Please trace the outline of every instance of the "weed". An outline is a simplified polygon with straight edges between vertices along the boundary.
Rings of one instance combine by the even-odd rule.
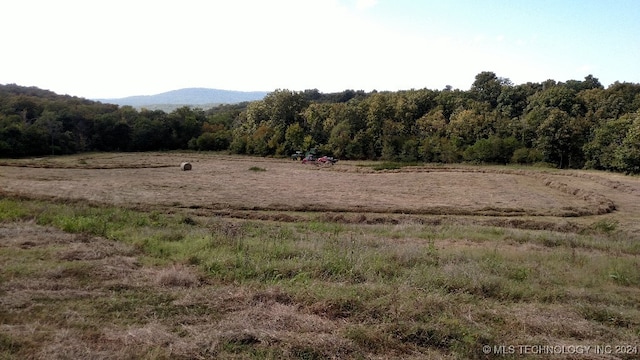
[[[0,199],[0,221],[13,221],[25,218],[29,216],[29,211],[24,205],[24,203],[9,199]]]
[[[617,220],[607,219],[603,219],[596,222],[591,226],[594,231],[606,234],[610,234],[614,232],[618,227],[619,223]]]
[[[378,328],[367,326],[355,325],[357,326],[351,326],[345,329],[344,336],[354,342],[362,348],[375,353],[383,353],[386,349],[387,351],[398,346],[391,341],[385,332]]]
[[[0,357],[4,358],[4,354],[12,357],[7,357],[8,359],[12,359],[14,355],[16,359],[19,357],[15,356],[20,353],[21,349],[27,344],[23,344],[21,340],[16,339],[8,334],[0,333]]]
[[[628,327],[633,325],[634,321],[629,318],[629,316],[611,306],[586,304],[578,306],[579,312],[583,315],[585,319],[598,322],[606,325],[618,327]]]
[[[508,278],[516,281],[521,282],[526,281],[529,276],[530,272],[528,268],[524,267],[516,267],[512,269],[511,269],[508,274]]]
[[[182,231],[178,230],[174,230],[164,231],[160,230],[155,236],[154,234],[154,238],[161,242],[173,242],[180,241],[184,240],[185,236],[185,235]]]
[[[627,273],[618,269],[613,269],[609,274],[609,278],[610,278],[616,283],[623,286],[628,286],[631,284],[631,280]]]
[[[186,225],[190,225],[194,226],[198,224],[196,220],[189,216],[183,216],[181,220],[182,223]]]

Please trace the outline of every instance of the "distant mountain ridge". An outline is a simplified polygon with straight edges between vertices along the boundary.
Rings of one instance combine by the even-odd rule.
[[[264,91],[253,91],[249,92],[204,88],[186,88],[153,95],[147,95],[133,96],[121,98],[99,99],[92,99],[100,102],[120,105],[122,106],[127,105],[138,108],[143,107],[156,108],[164,106],[201,106],[205,105],[212,106],[223,104],[233,104],[242,102],[262,100],[268,93]]]

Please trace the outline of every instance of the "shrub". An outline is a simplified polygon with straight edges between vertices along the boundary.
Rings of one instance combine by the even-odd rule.
[[[529,163],[528,159],[529,153],[529,149],[527,148],[520,148],[515,150],[511,159],[511,163],[524,164]]]
[[[607,219],[603,219],[598,221],[592,225],[592,228],[598,232],[605,233],[611,233],[615,231],[616,230],[619,223],[617,220]]]
[[[473,145],[467,148],[463,154],[465,160],[480,163],[499,163],[504,164],[508,163],[519,144],[517,140],[513,137],[505,138],[504,139],[496,136],[492,136],[486,139],[480,139]]]
[[[223,131],[211,132],[206,132],[199,136],[196,141],[196,146],[198,150],[208,150],[212,151],[219,150],[225,150],[229,148],[231,141],[231,135],[229,131]]]
[[[614,162],[617,169],[626,173],[632,174],[636,174],[640,173],[640,115],[638,115],[631,126],[628,130],[625,137],[622,142],[621,146],[616,149],[614,154],[615,158]]]

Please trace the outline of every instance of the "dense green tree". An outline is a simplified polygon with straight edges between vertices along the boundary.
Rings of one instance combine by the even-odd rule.
[[[418,119],[416,122],[417,134],[424,137],[430,136],[445,137],[447,130],[447,120],[444,115],[442,109],[439,107],[437,107],[432,110]]]
[[[166,116],[166,120],[169,124],[168,125],[172,130],[171,137],[171,141],[169,145],[172,149],[185,149],[190,140],[198,138],[202,132],[202,127],[206,117],[204,111],[201,109],[192,109],[186,106],[175,110]]]
[[[515,150],[510,160],[511,163],[520,164],[532,164],[542,162],[544,158],[543,154],[539,150],[530,148],[520,147]]]
[[[131,130],[131,150],[138,151],[167,150],[172,148],[173,144],[171,143],[172,135],[172,130],[164,119],[153,116],[150,118],[143,115],[153,115],[151,114],[142,114],[134,123]]]
[[[528,98],[540,90],[541,85],[537,84],[528,83],[523,85],[511,86],[503,86],[500,94],[497,99],[497,109],[500,114],[508,118],[513,119],[518,118],[522,116],[528,104]]]
[[[24,129],[23,136],[24,155],[31,156],[52,154],[51,137],[50,131],[42,124],[30,124]],[[55,151],[54,147],[53,151]]]
[[[469,97],[467,93],[459,90],[448,90],[444,91],[440,91],[435,97],[435,101],[437,109],[441,110],[447,124],[448,123],[452,114],[461,106],[467,101]]]
[[[602,89],[590,89],[579,92],[578,96],[585,105],[586,110],[585,117],[595,124],[610,119],[615,119],[621,116],[624,112],[624,99],[617,94],[608,92]]]
[[[276,90],[260,101],[215,107],[206,111],[183,107],[169,113],[99,103],[75,97],[57,95],[49,91],[12,85],[0,85],[0,156],[29,156],[87,151],[141,151],[174,149],[221,150],[265,156],[288,156],[291,151],[315,148],[321,153],[351,159],[381,159],[451,163],[461,161],[504,163],[531,163],[546,161],[561,167],[583,167],[636,173],[638,125],[636,120],[640,105],[640,84],[615,83],[605,89],[591,74],[582,80],[554,81],[516,85],[492,72],[478,73],[469,92],[448,87],[443,90],[414,89],[395,92],[369,92],[349,90],[325,95],[316,89],[302,91]]]
[[[351,142],[351,130],[348,121],[342,121],[333,128],[330,136],[328,145],[333,155],[340,158],[349,157],[347,152],[347,148]]]
[[[275,154],[277,144],[275,144],[273,140],[276,135],[276,131],[271,127],[265,123],[258,127],[254,133],[247,139],[246,148],[246,153],[263,156],[271,155]]]
[[[405,139],[404,132],[404,127],[402,123],[389,120],[383,122],[383,131],[381,135],[382,149],[381,158],[385,160],[398,160]]]
[[[0,157],[18,157],[23,156],[26,154],[24,134],[23,133],[24,125],[21,118],[17,116],[7,116],[0,114]]]
[[[447,132],[450,139],[459,147],[463,148],[471,145],[481,139],[485,139],[496,133],[495,124],[495,113],[488,108],[488,104],[471,101],[468,105],[470,108],[459,108],[452,116],[447,128]]]
[[[568,80],[565,84],[565,86],[573,90],[577,93],[585,90],[596,89],[605,89],[602,85],[599,80],[591,75],[589,75],[584,78],[584,81],[574,80]]]
[[[325,129],[325,120],[330,116],[331,108],[331,104],[312,103],[304,110],[302,116],[306,125],[306,134],[310,136],[316,144],[326,144],[328,140],[330,132]]]
[[[212,151],[225,150],[229,148],[231,138],[230,133],[226,130],[222,130],[215,132],[205,132],[200,135],[195,141],[195,146],[190,146],[191,148],[195,148],[198,150]]]
[[[394,111],[393,120],[396,122],[402,123],[403,135],[408,136],[412,136],[416,134],[418,130],[416,124],[417,120],[431,110],[435,105],[435,92],[424,90],[418,90],[402,91],[391,95],[394,106]]]
[[[47,110],[42,112],[37,119],[30,127],[36,127],[41,129],[41,133],[47,133],[47,143],[48,143],[51,155],[60,154],[62,146],[60,141],[63,130],[63,124],[56,113],[52,111]]]
[[[360,130],[355,134],[349,143],[346,148],[346,152],[345,157],[349,159],[358,159],[362,160],[372,158],[368,155],[371,150],[373,142],[368,133],[364,130]],[[328,147],[327,152],[332,153],[332,149]]]
[[[22,95],[19,95],[9,98],[3,110],[4,113],[11,114],[16,114],[20,116],[24,122],[29,124],[34,122],[39,117],[43,110],[42,102],[40,99],[29,96]]]
[[[621,83],[616,81],[616,82],[606,89],[607,93],[621,98],[623,107],[622,108],[622,113],[632,113],[640,110],[640,84],[629,83],[625,82]]]
[[[547,118],[539,125],[537,132],[537,137],[536,146],[542,153],[546,162],[552,163],[561,168],[574,167],[581,167],[584,161],[582,153],[582,148],[585,143],[587,128],[583,119],[572,117],[564,111],[554,108],[548,112]]]
[[[417,139],[412,137],[405,140],[401,145],[400,151],[398,157],[399,161],[410,162],[414,162],[420,160],[420,143]]]
[[[465,160],[477,163],[487,163],[506,164],[510,162],[514,154],[515,150],[521,147],[520,143],[513,137],[502,138],[497,136],[491,136],[488,138],[479,140],[474,144],[466,149],[463,155]]]
[[[621,144],[615,151],[615,160],[614,160],[616,169],[623,172],[633,174],[640,174],[640,112],[634,113],[634,118],[632,123],[629,127]]]
[[[383,131],[385,120],[393,119],[394,113],[394,108],[387,93],[376,93],[366,99],[364,103],[366,114],[366,128],[365,132],[367,138],[372,140],[369,151],[371,158],[376,159],[382,157],[383,143]]]
[[[276,90],[265,97],[263,101],[265,114],[270,126],[274,128],[281,128],[285,129],[291,124],[302,121],[302,113],[309,103],[305,98],[303,93],[286,90]]]
[[[116,112],[112,113],[99,115],[93,123],[93,128],[94,130],[90,139],[93,149],[101,151],[124,151],[129,150],[131,141],[131,126],[126,122],[121,120],[119,115]]]
[[[630,115],[626,115],[618,119],[613,119],[606,121],[594,130],[593,138],[589,142],[585,144],[583,148],[586,160],[586,167],[589,168],[605,170],[615,170],[617,166],[616,150],[621,147],[629,129],[632,124],[633,120]]]
[[[308,150],[304,148],[305,135],[305,131],[299,123],[293,123],[287,127],[285,134],[285,151],[290,152]]]
[[[476,75],[475,80],[471,86],[470,93],[475,100],[488,103],[493,108],[497,107],[499,97],[503,90],[503,87],[509,87],[513,85],[509,79],[499,77],[494,73],[487,70]]]

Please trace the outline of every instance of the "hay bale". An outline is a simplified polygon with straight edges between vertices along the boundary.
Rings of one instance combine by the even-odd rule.
[[[186,171],[188,171],[192,169],[192,165],[188,162],[182,162],[180,166],[181,170]]]

